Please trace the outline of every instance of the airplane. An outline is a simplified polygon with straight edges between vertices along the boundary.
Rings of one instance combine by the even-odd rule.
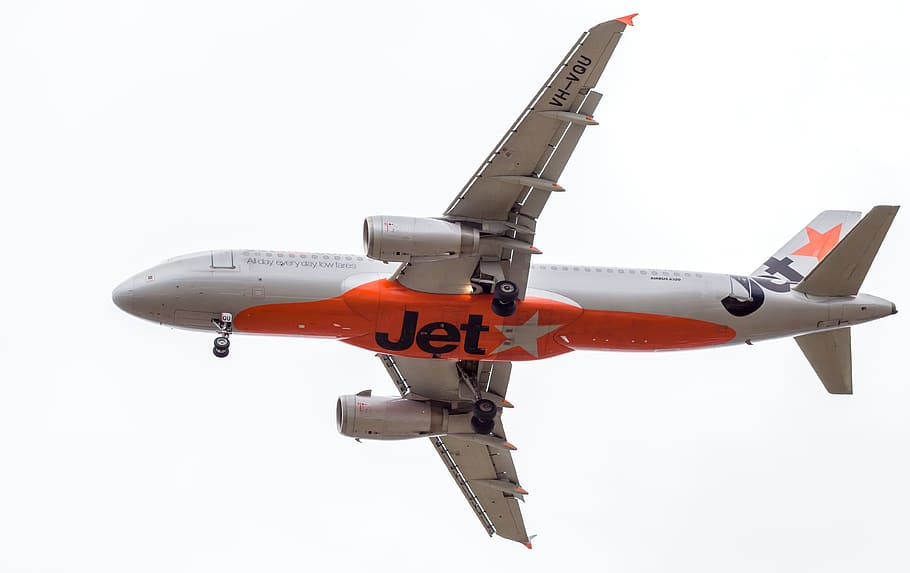
[[[340,397],[335,405],[338,431],[356,439],[388,440],[428,438],[487,533],[532,546],[518,503],[528,494],[519,481],[502,420],[513,361],[541,360],[577,350],[660,351],[738,345],[792,336],[830,394],[852,394],[851,327],[897,313],[894,302],[858,292],[899,207],[876,206],[864,216],[854,211],[824,211],[748,275],[579,265],[532,264],[537,221],[551,195],[565,192],[558,180],[585,129],[598,124],[593,115],[602,96],[593,90],[634,14],[605,22],[585,31],[442,215],[437,217],[369,216],[363,223],[364,255],[245,249],[214,250],[175,257],[127,279],[112,291],[113,302],[125,312],[166,326],[215,332],[213,354],[227,358],[233,333],[333,338],[375,353],[398,391],[398,396],[374,396],[370,390]]]

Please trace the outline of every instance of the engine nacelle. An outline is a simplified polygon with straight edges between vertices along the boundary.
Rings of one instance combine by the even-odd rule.
[[[364,394],[339,396],[336,407],[336,419],[338,431],[345,436],[364,439],[394,440],[414,438],[445,434],[448,428],[449,413],[441,407],[432,406],[428,403],[393,397],[372,396]]]
[[[363,238],[366,255],[373,259],[384,261],[409,262],[413,260],[430,261],[454,258],[464,254],[470,255],[478,253],[480,248],[480,234],[478,229],[464,224],[437,219],[394,216],[371,216],[364,220]]]

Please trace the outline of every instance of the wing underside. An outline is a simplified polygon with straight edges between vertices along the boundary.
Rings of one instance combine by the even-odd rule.
[[[537,221],[552,193],[565,191],[558,181],[585,128],[598,123],[592,117],[603,95],[594,90],[626,26],[631,23],[631,16],[599,24],[582,35],[445,211],[444,218],[478,226],[482,232],[480,253],[454,260],[404,263],[394,277],[407,287],[417,291],[444,293],[487,292],[493,283],[507,278],[517,284],[522,298],[525,292],[532,254],[539,252],[534,245]]]
[[[489,535],[496,535],[530,545],[518,502],[526,492],[520,485],[511,454],[513,447],[507,442],[500,415],[491,434],[487,436],[465,434],[436,436],[429,439],[473,511]],[[454,409],[469,406],[478,395],[509,407],[505,397],[512,365],[506,362],[460,361],[407,358],[381,354],[379,357],[400,393],[404,398],[444,402]]]

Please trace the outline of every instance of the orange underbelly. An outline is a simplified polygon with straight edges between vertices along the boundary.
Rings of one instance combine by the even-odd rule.
[[[603,310],[585,310],[573,305],[545,298],[529,297],[520,303],[514,315],[503,318],[491,312],[491,295],[440,295],[416,292],[384,279],[359,286],[338,297],[325,300],[262,305],[243,310],[235,316],[234,328],[240,332],[337,338],[356,346],[378,352],[410,357],[514,361],[542,359],[578,349],[613,350],[662,350],[692,348],[725,343],[736,335],[729,327],[693,319],[650,314]]]
[[[558,333],[560,340],[572,349],[643,351],[689,349],[727,343],[737,335],[734,330],[724,325],[688,318],[642,313],[602,310],[585,310],[581,317]]]

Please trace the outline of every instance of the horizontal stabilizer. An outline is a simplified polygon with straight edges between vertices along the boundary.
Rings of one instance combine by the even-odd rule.
[[[842,328],[835,330],[815,333],[794,337],[797,343],[821,380],[828,392],[832,394],[852,394],[852,368],[851,335],[850,328]]]
[[[888,230],[899,208],[898,206],[876,206],[856,225],[806,277],[794,290],[807,294],[828,297],[857,295],[862,284]]]

